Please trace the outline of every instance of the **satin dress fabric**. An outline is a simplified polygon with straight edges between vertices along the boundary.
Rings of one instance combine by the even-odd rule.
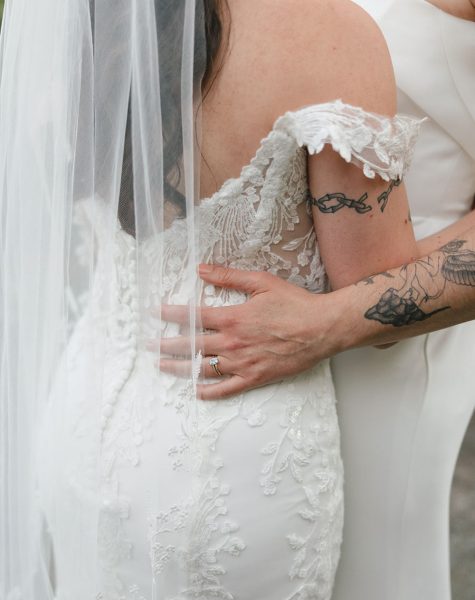
[[[347,352],[333,359],[332,366],[337,396],[345,476],[345,520],[342,553],[333,600],[449,600],[451,596],[449,548],[449,502],[452,479],[459,450],[475,405],[474,357],[475,353],[475,321],[402,342],[385,351],[371,348]],[[421,0],[398,0],[391,3],[379,22],[390,48],[398,86],[398,111],[429,118],[423,127],[406,183],[417,238],[425,237],[453,223],[472,209],[475,191],[475,23],[456,18]],[[382,11],[374,2],[376,16]]]

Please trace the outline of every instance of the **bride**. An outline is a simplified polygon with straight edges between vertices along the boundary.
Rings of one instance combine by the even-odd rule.
[[[0,159],[2,178],[2,291],[1,534],[0,597],[10,600],[149,600],[156,599],[329,600],[337,567],[342,525],[342,471],[334,393],[327,361],[300,375],[215,403],[197,400],[199,378],[213,379],[229,369],[224,358],[209,356],[206,333],[199,336],[200,307],[242,303],[246,295],[198,284],[198,262],[269,272],[300,287],[302,294],[340,287],[413,258],[417,254],[402,178],[409,164],[420,122],[395,115],[395,86],[388,53],[379,30],[361,9],[346,0],[290,2],[212,1],[47,0],[40,7],[29,0],[17,0],[7,7],[2,42]],[[192,343],[177,345],[178,327],[165,321],[171,305],[183,305]],[[173,355],[191,357],[176,366]]]

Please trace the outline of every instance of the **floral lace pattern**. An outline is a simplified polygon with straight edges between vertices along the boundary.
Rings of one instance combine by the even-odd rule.
[[[411,162],[414,148],[421,122],[409,116],[397,115],[393,118],[384,117],[344,103],[339,100],[330,103],[308,107],[293,113],[289,112],[276,122],[276,129],[284,130],[295,135],[299,146],[306,146],[310,154],[317,154],[322,151],[325,144],[331,144],[332,148],[345,160],[361,167],[368,178],[373,178],[377,174],[386,181],[399,179],[403,177]]]
[[[159,328],[161,335],[176,335],[177,327],[149,322],[141,312],[161,303],[181,303],[190,295],[181,282],[189,261],[186,219],[176,220],[159,241],[153,238],[140,245],[122,230],[118,230],[113,260],[97,257],[95,295],[83,327],[103,327],[106,344],[101,397],[99,551],[102,588],[97,598],[103,600],[151,600],[153,596],[165,600],[329,600],[338,559],[342,525],[342,471],[334,394],[327,362],[300,376],[220,402],[199,403],[193,398],[193,383],[157,374],[150,355],[141,347],[141,338]],[[268,271],[312,292],[325,292],[327,284],[307,199],[307,153],[319,153],[327,143],[345,159],[361,166],[368,177],[401,178],[408,164],[419,124],[405,117],[383,118],[336,101],[288,113],[278,120],[249,165],[197,208],[200,225],[199,260],[249,270]],[[280,548],[267,569],[275,575],[270,588],[251,587],[245,577],[272,547]],[[224,306],[246,301],[243,293],[207,286],[201,290],[204,306]],[[260,531],[266,528],[273,541],[262,547]],[[113,292],[104,297],[100,290],[107,277]],[[78,418],[75,430],[87,431],[87,423]]]

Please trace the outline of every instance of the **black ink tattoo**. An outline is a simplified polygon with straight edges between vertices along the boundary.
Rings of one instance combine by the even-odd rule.
[[[446,255],[441,270],[445,280],[460,285],[475,287],[475,252],[468,250],[460,250],[465,242],[462,240],[456,240],[445,245],[440,249]]]
[[[384,324],[390,324],[397,328],[406,325],[425,320],[438,312],[448,309],[448,306],[440,309],[435,310],[429,313],[425,313],[412,298],[406,298],[400,295],[397,290],[393,288],[389,288],[381,297],[378,304],[368,310],[365,314],[365,318],[372,320],[376,320]]]
[[[372,211],[372,206],[366,203],[368,197],[368,193],[364,193],[359,199],[353,199],[349,198],[343,193],[336,193],[326,194],[320,198],[314,198],[309,195],[309,200],[310,204],[317,207],[322,213],[329,214],[333,214],[344,208],[354,209],[359,214],[364,214]],[[393,189],[401,184],[401,179],[397,179],[391,181],[387,190],[379,195],[377,199],[381,212],[384,212],[391,193]]]
[[[379,276],[383,276],[389,279],[393,279],[396,277],[395,276],[388,272],[382,272],[375,275],[368,277],[364,279],[360,282],[358,283],[363,283],[366,285],[370,285],[375,283],[375,278]]]
[[[467,240],[455,240],[441,247],[438,252],[401,268],[398,274],[402,284],[398,287],[390,287],[380,298],[377,304],[365,312],[365,318],[398,327],[423,321],[437,313],[446,310],[451,307],[447,306],[428,312],[422,310],[425,304],[440,297],[443,293],[448,283],[475,287],[475,251],[462,249]],[[364,280],[365,284],[373,283],[377,275]],[[382,273],[386,278],[388,273]]]
[[[401,179],[399,178],[395,180],[391,180],[390,184],[387,190],[378,196],[377,200],[380,207],[381,212],[384,212],[385,209],[389,200],[389,197],[394,188],[394,187],[398,187],[401,183]]]
[[[364,193],[358,200],[348,198],[342,193],[333,193],[331,194],[327,194],[318,199],[311,197],[310,196],[309,201],[312,205],[317,207],[322,213],[329,213],[333,214],[344,208],[354,209],[357,213],[362,214],[366,213],[372,210],[371,206],[365,203],[368,197],[368,193]]]

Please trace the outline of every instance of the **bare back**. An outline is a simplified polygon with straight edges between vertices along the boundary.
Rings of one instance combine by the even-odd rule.
[[[230,21],[226,25],[230,28],[229,45],[224,39],[222,66],[203,104],[203,155],[201,177],[201,197],[207,197],[219,188],[227,179],[238,176],[243,166],[249,163],[259,145],[261,139],[267,135],[276,119],[287,111],[339,98],[354,104],[364,105],[366,109],[381,112],[389,97],[387,90],[393,83],[391,78],[375,91],[371,74],[375,67],[373,60],[384,67],[390,62],[378,29],[363,10],[348,0],[303,0],[297,4],[292,0],[229,0]],[[373,44],[378,47],[379,53],[365,53],[364,48]],[[357,74],[358,81],[351,80],[351,73]],[[394,113],[394,105],[389,98],[390,109]],[[355,47],[361,47],[363,51],[355,52]],[[368,88],[372,89],[370,98],[367,92]]]

